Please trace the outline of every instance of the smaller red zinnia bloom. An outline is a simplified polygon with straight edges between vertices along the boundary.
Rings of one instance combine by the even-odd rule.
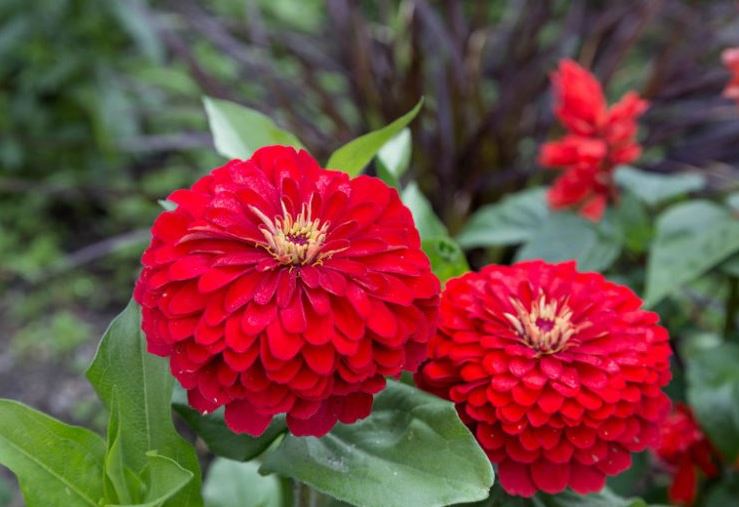
[[[731,75],[730,80],[727,84],[723,92],[723,97],[734,100],[735,100],[739,106],[739,47],[725,49],[722,53],[722,61],[729,71]]]
[[[459,413],[498,470],[500,483],[509,494],[529,497],[538,491],[555,494],[569,487],[583,495],[603,488],[606,478],[629,468],[632,454],[656,443],[659,425],[669,411],[669,400],[661,389],[670,380],[669,359],[671,352],[666,329],[658,325],[658,314],[641,309],[641,301],[631,289],[608,281],[601,274],[577,272],[574,262],[556,264],[533,261],[506,266],[489,265],[477,273],[469,273],[448,282],[441,298],[439,326],[429,345],[429,357],[416,374],[417,385],[455,403]]]
[[[279,145],[258,149],[249,160],[233,160],[197,181],[191,188],[178,190],[168,197],[178,208],[161,213],[152,226],[152,240],[142,257],[143,268],[133,295],[142,306],[142,327],[151,353],[169,357],[171,371],[188,392],[190,404],[204,413],[225,405],[225,422],[234,432],[261,435],[277,414],[285,414],[288,430],[297,435],[324,435],[339,421],[348,424],[369,415],[374,394],[385,386],[385,376],[398,376],[404,370],[414,371],[426,355],[426,343],[433,332],[438,304],[439,282],[431,271],[411,215],[395,191],[377,178],[366,176],[351,178],[345,173],[324,169],[306,152]]]
[[[631,162],[640,156],[641,149],[636,140],[637,127],[636,120],[646,109],[648,104],[634,92],[629,92],[618,102],[609,108],[600,84],[593,75],[573,61],[564,59],[552,77],[556,98],[555,112],[568,132],[561,140],[547,143],[542,146],[538,162],[544,166],[550,168],[564,169],[564,174],[556,180],[548,195],[549,204],[554,209],[576,207],[584,217],[596,221],[601,219],[608,202],[617,196],[613,180],[613,172],[616,166]]]
[[[698,468],[708,477],[714,477],[718,475],[717,459],[718,455],[696,421],[691,410],[687,405],[681,403],[676,405],[674,410],[661,427],[659,442],[655,449],[656,455],[673,469],[673,480],[668,492],[671,503],[690,505],[694,501],[696,494],[697,477],[696,472]]]

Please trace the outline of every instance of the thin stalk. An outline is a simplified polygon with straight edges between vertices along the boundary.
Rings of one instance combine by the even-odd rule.
[[[731,275],[729,277],[729,293],[726,301],[724,329],[724,337],[727,338],[733,332],[737,315],[737,311],[739,311],[739,277]]]

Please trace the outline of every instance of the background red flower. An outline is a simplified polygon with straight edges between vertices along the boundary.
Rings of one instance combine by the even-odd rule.
[[[533,261],[507,266],[492,265],[449,281],[441,299],[439,329],[430,343],[430,358],[415,375],[419,386],[455,402],[459,413],[497,467],[501,486],[511,495],[532,496],[537,490],[555,494],[569,486],[579,494],[601,490],[606,477],[617,474],[630,466],[631,454],[656,443],[659,425],[668,412],[669,400],[660,389],[670,380],[668,335],[655,314],[641,309],[641,300],[628,288],[608,281],[597,273],[578,273],[573,262],[555,264]]]
[[[723,96],[729,99],[735,100],[739,106],[739,47],[727,48],[722,53],[722,59],[723,63],[730,73],[730,80],[726,85],[723,92]]]
[[[671,467],[674,473],[673,480],[668,492],[671,502],[681,504],[691,504],[696,497],[697,483],[697,469],[701,470],[707,477],[714,477],[718,475],[717,454],[696,421],[691,410],[687,405],[681,403],[676,405],[673,411],[661,427],[659,442],[655,449],[657,456]]]
[[[161,214],[152,227],[152,242],[142,257],[144,268],[135,288],[135,299],[142,305],[144,329],[150,352],[170,358],[172,372],[188,391],[190,403],[203,412],[225,405],[225,419],[232,431],[260,435],[276,414],[286,413],[289,430],[298,435],[323,435],[338,421],[349,423],[369,415],[373,394],[385,386],[385,376],[399,375],[402,370],[415,370],[425,355],[427,341],[433,331],[438,303],[439,282],[431,272],[409,210],[401,204],[397,192],[374,177],[362,176],[351,179],[344,173],[322,169],[306,152],[278,146],[260,149],[247,161],[233,160],[196,182],[190,189],[174,191],[169,198],[178,208]]]
[[[631,162],[640,156],[641,149],[636,140],[637,127],[636,120],[646,109],[648,104],[634,92],[629,92],[609,109],[600,84],[595,77],[572,60],[563,60],[552,77],[556,99],[555,113],[567,130],[567,134],[561,139],[544,144],[541,149],[539,163],[548,168],[564,169],[564,174],[556,180],[549,193],[549,203],[554,208],[577,207],[582,215],[592,220],[600,220],[608,202],[616,197],[612,174],[617,165]]]

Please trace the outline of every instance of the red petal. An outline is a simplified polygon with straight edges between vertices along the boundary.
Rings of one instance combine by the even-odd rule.
[[[539,460],[531,465],[531,475],[535,484],[540,490],[550,494],[555,494],[564,490],[568,484],[570,472],[569,463],[561,464],[555,464],[545,460]]]
[[[334,426],[337,421],[337,417],[330,408],[330,404],[327,400],[321,406],[319,410],[309,418],[303,419],[295,417],[288,413],[286,420],[289,429],[291,433],[297,436],[314,436],[319,437],[325,435]]]
[[[245,433],[256,437],[261,435],[269,425],[272,420],[272,415],[264,415],[257,413],[252,405],[247,400],[239,400],[230,402],[226,405],[225,414],[225,421],[228,427],[235,433]]]
[[[536,489],[529,473],[529,467],[511,460],[505,460],[498,465],[498,477],[503,488],[508,494],[526,497],[530,497],[536,493]]]
[[[274,320],[267,328],[268,343],[270,352],[278,359],[287,360],[294,358],[301,349],[303,345],[303,340],[299,335],[286,332],[278,320]]]
[[[334,349],[332,345],[316,346],[306,345],[303,349],[302,357],[303,357],[307,365],[315,372],[322,375],[326,375],[332,372],[334,368]]]

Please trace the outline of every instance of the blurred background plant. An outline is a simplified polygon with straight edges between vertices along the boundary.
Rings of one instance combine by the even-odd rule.
[[[458,236],[472,266],[513,260],[515,242],[480,240],[473,227],[490,228],[489,206],[509,194],[551,180],[535,162],[540,144],[559,131],[552,113],[548,74],[562,57],[572,57],[595,72],[613,100],[629,89],[639,90],[653,105],[640,123],[645,152],[639,167],[657,174],[695,173],[707,181],[694,195],[713,199],[739,187],[739,122],[736,105],[720,96],[729,75],[719,62],[722,48],[739,45],[739,18],[734,0],[580,1],[282,0],[3,0],[0,9],[0,241],[0,397],[16,398],[71,421],[95,422],[99,409],[79,373],[93,353],[95,339],[128,299],[151,223],[168,191],[186,185],[224,160],[213,151],[200,96],[228,99],[264,112],[298,136],[320,161],[340,145],[405,113],[424,95],[425,107],[412,127],[412,167],[403,179],[416,181],[451,235]],[[736,305],[736,284],[727,288],[725,277],[714,270],[659,307],[674,336],[716,341],[717,333],[737,334],[723,301]],[[624,229],[624,254],[592,269],[608,269],[641,291],[654,226],[649,218],[671,200],[644,206],[627,195],[617,212]],[[527,216],[543,217],[535,208],[510,206],[501,214],[524,231]],[[737,275],[737,261],[723,269]],[[0,507],[5,487],[0,476]]]

